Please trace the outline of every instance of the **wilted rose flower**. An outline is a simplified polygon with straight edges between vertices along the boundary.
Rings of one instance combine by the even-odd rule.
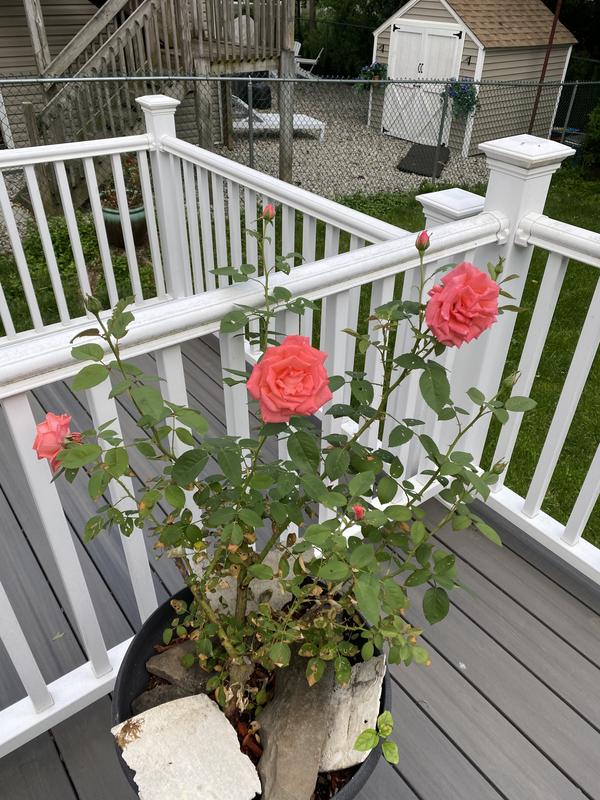
[[[478,269],[472,263],[462,262],[441,279],[441,283],[433,287],[429,292],[430,298],[426,308],[425,319],[433,335],[444,345],[459,347],[462,343],[471,341],[476,338],[496,321],[498,312],[499,286],[488,274]]]
[[[358,504],[352,506],[352,509],[357,520],[361,520],[364,518],[365,514],[365,509],[362,505]]]
[[[423,253],[429,248],[430,244],[430,237],[427,231],[423,229],[423,231],[419,233],[416,239],[415,244],[416,249],[421,253]]]
[[[36,425],[36,436],[33,445],[39,459],[48,459],[53,472],[61,465],[56,457],[63,448],[68,438],[78,442],[82,440],[80,433],[71,433],[70,428],[71,416],[67,414],[58,415],[48,412],[44,421]]]
[[[301,336],[287,336],[280,345],[267,348],[262,358],[255,366],[247,383],[248,392],[259,401],[262,417],[265,422],[288,422],[291,415],[311,415],[332,398],[327,373],[323,365],[328,355],[311,346],[308,338]]]
[[[269,203],[269,204],[265,205],[262,211],[261,218],[266,221],[273,221],[276,215],[276,211],[274,205]]]

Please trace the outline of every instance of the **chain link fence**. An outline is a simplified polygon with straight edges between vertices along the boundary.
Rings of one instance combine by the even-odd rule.
[[[335,198],[389,191],[416,190],[424,180],[470,186],[487,181],[487,170],[477,145],[484,141],[525,132],[560,140],[580,150],[588,115],[600,101],[600,83],[480,83],[392,81],[300,80],[261,77],[195,78],[153,75],[141,77],[41,81],[34,78],[0,79],[0,148],[124,135],[145,130],[136,96],[160,92],[176,97],[180,102],[175,118],[179,137],[320,194]]]

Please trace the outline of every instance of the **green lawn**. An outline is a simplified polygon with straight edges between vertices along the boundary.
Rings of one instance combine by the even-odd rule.
[[[598,277],[597,269],[571,261],[531,395],[538,402],[538,408],[525,418],[507,477],[507,485],[520,494],[525,493],[537,462],[579,335]],[[565,522],[600,441],[600,356],[597,355],[542,509],[561,522]],[[559,220],[600,232],[600,181],[586,181],[576,169],[563,168],[554,178],[545,209],[546,214]],[[349,206],[410,230],[418,230],[424,223],[421,207],[412,195],[381,194],[373,197],[352,197],[344,200]],[[535,250],[522,304],[526,311],[519,314],[506,368],[507,375],[517,368],[546,259],[546,253]],[[598,502],[583,536],[600,546],[600,501]],[[497,428],[492,426],[486,447],[484,461],[489,464],[498,432]],[[429,191],[439,187],[426,186],[419,191]]]

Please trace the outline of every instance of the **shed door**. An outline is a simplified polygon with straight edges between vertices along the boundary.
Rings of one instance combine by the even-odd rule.
[[[459,26],[410,23],[393,24],[390,43],[389,78],[394,79],[443,80],[458,76],[464,36]],[[432,145],[437,143],[441,121],[443,86],[413,83],[386,86],[381,132],[410,141]],[[451,120],[451,115],[447,112],[441,142],[447,143]]]

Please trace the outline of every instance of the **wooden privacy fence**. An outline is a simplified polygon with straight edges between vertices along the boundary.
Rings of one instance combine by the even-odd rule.
[[[260,305],[263,293],[251,284],[233,285],[210,271],[215,267],[256,261],[256,239],[244,232],[254,226],[262,204],[276,202],[280,221],[265,254],[271,265],[277,256],[294,260],[289,276],[279,272],[273,280],[293,295],[321,301],[320,347],[329,353],[327,368],[334,375],[354,368],[354,339],[339,333],[344,327],[356,328],[362,287],[370,286],[371,311],[394,297],[397,275],[403,275],[403,297],[413,296],[418,270],[415,235],[183,142],[175,136],[174,113],[178,101],[164,96],[140,97],[147,131],[137,136],[15,150],[0,154],[0,202],[31,323],[20,329],[0,286],[0,316],[5,334],[0,341],[0,400],[30,492],[65,588],[69,609],[89,661],[47,685],[9,595],[0,587],[0,635],[28,696],[0,712],[0,755],[5,754],[110,691],[128,640],[107,649],[49,464],[37,460],[32,448],[36,420],[28,391],[71,377],[80,369],[70,356],[71,340],[90,323],[69,305],[36,178],[41,165],[55,172],[81,294],[91,289],[66,169],[73,161],[81,164],[98,242],[108,307],[126,293],[133,293],[136,319],[124,343],[124,357],[153,353],[164,396],[177,404],[188,402],[180,345],[219,330],[220,320],[238,304]],[[485,201],[461,190],[446,190],[421,197],[429,227],[435,231],[425,261],[428,270],[465,258],[481,265],[505,256],[517,304],[523,290],[534,244],[550,253],[522,357],[520,394],[530,390],[568,262],[576,260],[600,268],[600,235],[551,221],[541,214],[553,172],[572,151],[566,146],[524,135],[484,144],[491,175]],[[596,454],[566,526],[556,522],[540,509],[600,337],[600,293],[597,288],[528,495],[522,498],[500,483],[489,500],[492,508],[580,571],[600,583],[600,551],[580,537],[598,494],[600,455]],[[454,400],[469,409],[468,388],[476,384],[489,397],[501,379],[513,331],[514,315],[507,315],[470,347],[445,353]],[[30,274],[12,205],[1,173],[8,169],[23,170],[48,268],[51,288],[38,286]],[[127,292],[117,284],[113,254],[108,243],[95,173],[97,159],[110,159],[118,202],[128,271]],[[130,223],[121,160],[124,153],[138,158],[152,264],[152,281],[144,286]],[[139,530],[122,544],[141,620],[145,619],[157,603],[143,535]],[[420,399],[417,384],[410,381],[404,391],[393,396],[393,418],[421,418],[444,445],[444,431]],[[249,421],[245,386],[224,386],[224,413],[228,435],[248,436]],[[120,416],[107,381],[87,392],[87,407],[95,425]],[[220,335],[221,369],[245,370],[249,354],[242,336]],[[396,448],[410,478],[417,484],[425,480],[420,452],[409,443]],[[520,430],[518,418],[503,429],[496,455],[509,461]],[[464,446],[480,459],[487,432],[479,428]],[[369,381],[381,383],[381,366],[369,357],[364,365]],[[58,321],[48,322],[41,289],[52,294]],[[286,314],[280,322],[281,331],[298,332],[298,317]],[[322,423],[325,436],[345,423],[324,414]],[[304,317],[302,331],[313,337],[313,319]],[[335,392],[334,402],[347,402],[347,386]],[[401,351],[409,331],[399,329],[396,348]],[[121,500],[118,487],[110,492],[113,502]]]

